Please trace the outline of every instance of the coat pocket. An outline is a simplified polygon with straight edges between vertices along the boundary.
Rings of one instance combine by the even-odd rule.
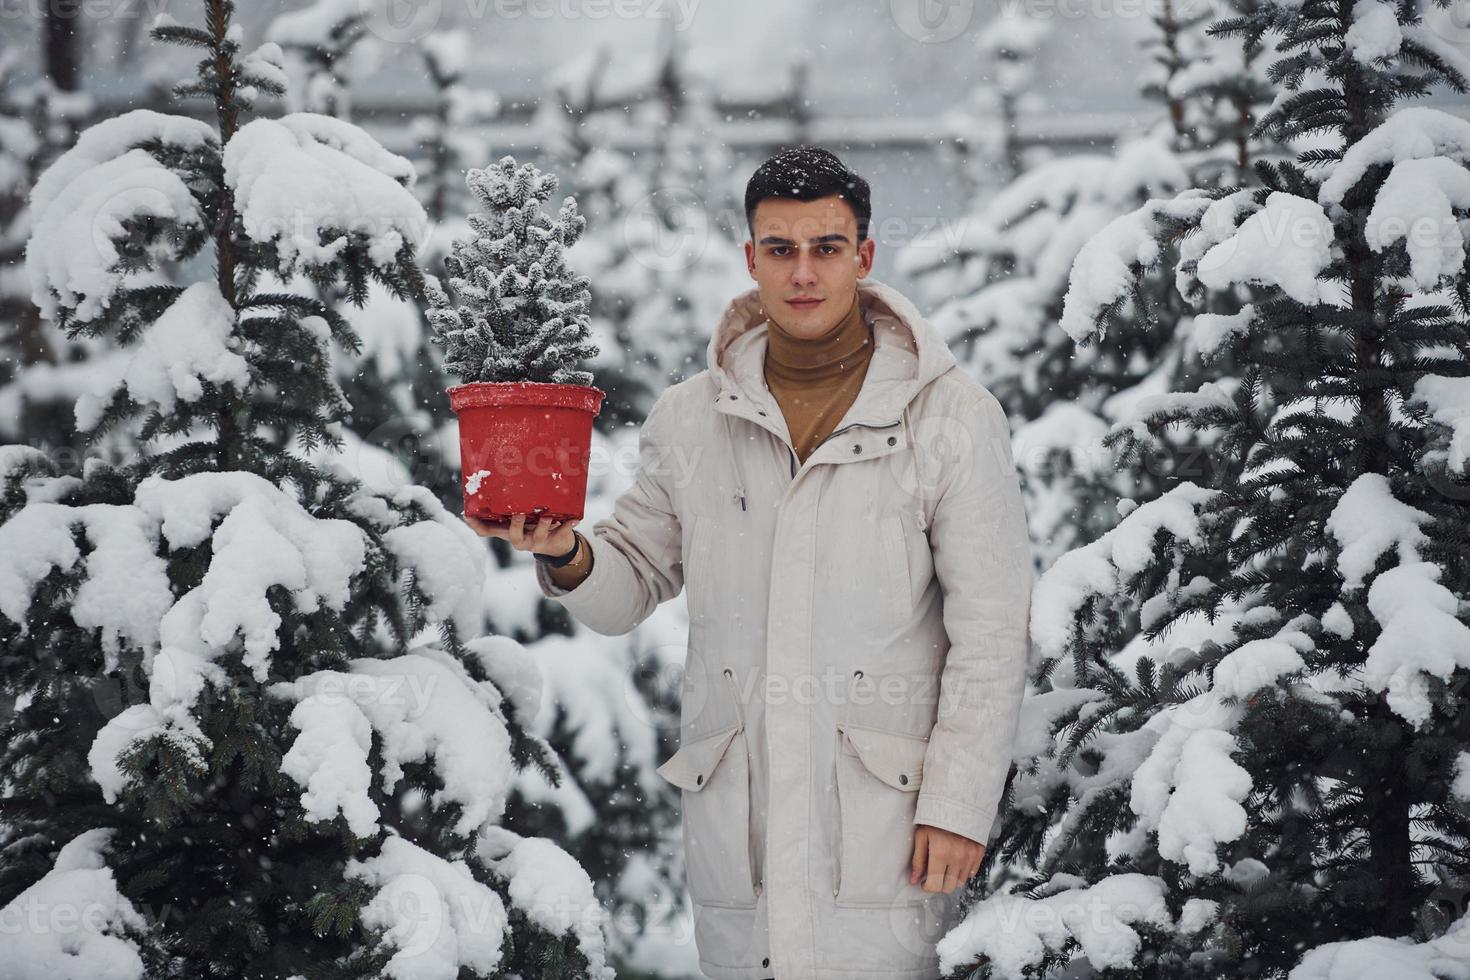
[[[928,738],[843,722],[837,726],[836,782],[838,793],[839,836],[834,901],[837,906],[860,907],[884,907],[923,903],[930,896],[921,885],[908,883],[914,844],[914,821]]]
[[[749,755],[743,727],[739,723],[685,742],[656,772],[681,790],[683,840],[691,899],[704,906],[753,907],[756,901],[751,862],[750,839]]]

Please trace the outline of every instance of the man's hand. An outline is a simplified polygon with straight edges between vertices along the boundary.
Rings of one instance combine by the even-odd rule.
[[[985,852],[985,845],[966,837],[931,825],[917,824],[915,828],[914,850],[911,865],[910,885],[923,878],[925,891],[950,893],[973,877],[978,870]]]
[[[513,514],[508,527],[485,521],[469,515],[462,515],[464,521],[482,537],[495,537],[509,540],[512,546],[517,550],[555,556],[569,552],[575,542],[573,530],[581,519],[564,522],[552,520],[545,516],[540,517],[529,536],[525,529],[526,514]]]

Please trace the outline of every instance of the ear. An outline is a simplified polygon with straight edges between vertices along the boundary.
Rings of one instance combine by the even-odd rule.
[[[865,278],[869,275],[873,267],[876,249],[876,241],[870,236],[860,243],[857,253],[858,263],[858,278]]]

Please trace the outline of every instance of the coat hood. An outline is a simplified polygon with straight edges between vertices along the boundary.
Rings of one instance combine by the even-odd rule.
[[[852,409],[854,419],[898,414],[923,387],[958,363],[938,330],[899,291],[870,277],[858,281],[858,302],[863,315],[873,327],[876,345],[864,384]],[[707,368],[721,391],[731,388],[758,391],[764,384],[764,357],[768,324],[757,288],[752,288],[733,299],[726,308],[707,346]]]
[[[908,438],[908,405],[927,384],[957,365],[957,360],[937,330],[898,290],[870,277],[857,283],[859,308],[864,319],[872,325],[875,344],[860,391],[834,431],[856,424],[883,426],[902,420]],[[764,362],[769,324],[756,287],[731,300],[711,337],[707,350],[708,370],[720,393],[715,404],[723,404],[730,391],[743,393],[747,404],[762,404],[769,396],[764,378]],[[744,511],[747,506],[744,472],[738,454],[734,454],[732,495]],[[730,416],[722,412],[727,438],[733,439]]]

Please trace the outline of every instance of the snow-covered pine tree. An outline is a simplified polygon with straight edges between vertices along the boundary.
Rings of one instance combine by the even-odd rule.
[[[47,78],[28,80],[22,78],[19,47],[0,48],[0,441],[16,441],[24,437],[33,444],[45,444],[67,470],[80,472],[71,406],[89,376],[88,356],[93,345],[86,341],[68,341],[33,305],[22,261],[32,216],[26,197],[39,172],[73,141],[85,118],[93,112],[92,98],[85,93],[61,91]]]
[[[274,18],[264,31],[264,40],[279,45],[284,55],[283,68],[292,82],[283,94],[289,111],[318,112],[346,120],[351,117],[351,87],[353,78],[375,68],[382,55],[381,46],[369,29],[368,7],[351,0],[315,0],[304,7],[283,13]]]
[[[414,144],[422,149],[425,159],[424,173],[418,184],[423,190],[420,198],[433,222],[460,224],[460,206],[466,193],[461,175],[465,161],[486,158],[489,142],[483,126],[496,118],[505,106],[496,92],[465,80],[475,41],[464,28],[430,31],[416,45],[433,91],[433,111],[410,121]],[[426,252],[421,262],[434,269],[442,255]]]
[[[1251,182],[1251,161],[1280,152],[1269,140],[1262,140],[1251,131],[1260,107],[1270,102],[1272,91],[1263,69],[1267,60],[1260,50],[1222,42],[1206,33],[1209,25],[1221,8],[1173,0],[1164,0],[1149,12],[1153,28],[1143,41],[1145,65],[1141,80],[1140,94],[1164,107],[1167,118],[1153,129],[1156,134],[1166,137],[1190,173],[1194,186],[1239,185]],[[1254,0],[1233,0],[1222,9],[1243,12],[1254,8]]]
[[[691,47],[686,34],[664,22],[663,56],[650,96],[633,109],[634,125],[654,138],[645,155],[652,163],[638,168],[648,192],[609,229],[622,240],[620,267],[597,273],[600,295],[621,303],[627,314],[619,330],[630,342],[630,365],[651,397],[704,368],[710,334],[731,297],[751,287],[740,243],[744,240],[743,183],[734,172],[732,157],[720,130],[722,115],[715,102],[728,80],[725,73],[711,70]],[[650,396],[635,405],[641,419],[653,402]]]
[[[504,825],[504,806],[518,767],[554,770],[547,745],[527,732],[539,708],[539,675],[530,654],[508,638],[480,637],[485,552],[478,538],[421,486],[376,493],[338,465],[313,466],[305,454],[337,440],[344,404],[333,378],[330,341],[353,345],[352,324],[307,296],[256,289],[263,278],[366,281],[421,299],[414,247],[424,225],[408,165],[351,124],[307,112],[240,123],[259,93],[279,94],[283,76],[273,44],[244,57],[228,0],[206,0],[204,29],[157,18],[151,36],[202,51],[196,78],[174,91],[211,100],[213,122],[139,109],[92,126],[39,177],[29,200],[35,215],[26,257],[38,307],[71,335],[106,336],[126,352],[108,386],[77,406],[85,431],[136,425],[140,454],[120,467],[94,462],[79,476],[57,475],[47,455],[29,446],[0,447],[0,687],[18,702],[0,737],[0,919],[6,923],[3,972],[21,977],[586,978],[608,979],[600,909],[585,871],[550,841],[520,835]],[[204,274],[185,285],[160,280],[159,263],[191,261]]]
[[[578,240],[586,224],[572,196],[565,197],[555,221],[540,210],[557,187],[560,178],[507,155],[488,168],[471,168],[465,179],[481,210],[468,215],[475,238],[455,241],[452,252],[444,261],[458,304],[453,303],[434,277],[427,280],[434,340],[445,348],[445,370],[459,376],[463,382],[534,382],[589,385],[593,374],[575,365],[598,354],[598,347],[588,340],[589,279],[570,270],[564,253]]]
[[[630,423],[640,424],[655,396],[642,372],[642,347],[625,327],[637,294],[641,293],[639,277],[621,275],[631,250],[625,236],[617,232],[630,208],[648,192],[630,154],[614,147],[609,116],[620,116],[628,100],[603,92],[611,72],[612,49],[601,44],[592,51],[559,64],[542,82],[549,92],[537,103],[534,125],[553,169],[566,174],[588,226],[575,248],[577,267],[599,284],[589,304],[589,331],[599,348],[599,357],[590,365],[596,386],[606,392],[602,410],[594,421],[595,429],[609,434]]]
[[[953,293],[935,308],[931,320],[946,336],[961,362],[1003,402],[1015,428],[1017,464],[1020,468],[1037,561],[1044,568],[1064,551],[1095,538],[1116,523],[1115,500],[1144,492],[1130,475],[1117,472],[1101,443],[1112,398],[1146,383],[1165,366],[1164,352],[1176,346],[1177,323],[1162,318],[1120,340],[1080,350],[1057,326],[1071,262],[1081,244],[1111,219],[1160,194],[1170,194],[1187,186],[1188,174],[1164,140],[1144,136],[1124,143],[1114,155],[1080,154],[1053,158],[1038,164],[953,224],[940,224],[900,254],[906,267],[922,274],[921,265],[943,252],[959,271],[946,275]]]
[[[1175,281],[1188,301],[1229,290],[1237,308],[1195,319],[1201,351],[1233,356],[1241,382],[1228,391],[1213,383],[1155,397],[1107,438],[1120,447],[1157,439],[1170,426],[1216,433],[1211,481],[1183,483],[1136,509],[1104,537],[1059,559],[1037,585],[1032,620],[1045,692],[1029,699],[997,861],[1030,863],[1031,880],[983,900],[939,948],[949,964],[987,956],[989,976],[1289,977],[1293,980],[1448,976],[1470,970],[1470,920],[1462,918],[1470,844],[1470,719],[1462,695],[1470,674],[1470,485],[1464,436],[1470,401],[1470,272],[1464,240],[1470,215],[1470,121],[1432,108],[1400,105],[1441,85],[1465,93],[1470,66],[1431,24],[1443,10],[1381,3],[1268,2],[1215,23],[1212,34],[1275,50],[1269,72],[1280,90],[1256,129],[1282,140],[1314,138],[1294,161],[1255,163],[1260,188],[1191,190],[1120,217],[1079,252],[1062,324],[1082,343],[1132,328],[1119,309],[1139,297],[1138,282],[1176,241]]]
[[[1118,497],[1147,501],[1181,478],[1193,478],[1204,448],[1169,433],[1158,451],[1123,471],[1101,443],[1108,426],[1129,418],[1138,400],[1198,381],[1202,366],[1193,342],[1193,314],[1164,275],[1147,276],[1140,286],[1149,316],[1082,349],[1057,325],[1077,249],[1111,220],[1154,198],[1198,184],[1198,173],[1229,173],[1241,145],[1234,131],[1218,121],[1221,103],[1242,92],[1261,100],[1265,91],[1250,81],[1259,66],[1187,44],[1196,61],[1186,65],[1177,55],[1187,37],[1165,5],[1152,13],[1148,48],[1153,58],[1143,84],[1144,95],[1163,101],[1160,114],[1144,131],[1124,138],[1112,154],[1087,153],[1056,157],[1037,163],[999,192],[978,200],[959,223],[940,225],[903,251],[899,262],[911,274],[947,282],[950,294],[931,317],[973,372],[997,395],[1016,424],[1016,449],[1039,566],[1046,567],[1061,553],[1095,539],[1118,522]],[[1235,128],[1248,127],[1250,117],[1232,100]],[[1212,366],[1216,374],[1229,372],[1228,362]],[[1211,39],[1217,50],[1231,45]]]
[[[361,480],[383,491],[409,485],[426,485],[449,509],[458,511],[462,497],[458,469],[458,439],[447,397],[441,350],[433,344],[423,305],[370,281],[319,288],[307,284],[276,283],[271,289],[316,297],[353,322],[359,343],[352,350],[336,345],[332,359],[338,384],[352,409],[343,419],[343,448],[336,452]],[[353,83],[371,62],[356,53],[375,51],[379,41],[368,32],[364,9],[340,0],[321,0],[311,7],[278,15],[265,28],[265,37],[286,46],[288,74],[293,80],[286,102],[350,121]],[[413,131],[427,136],[447,123],[443,117],[450,110],[460,126],[474,120],[449,106],[474,99],[465,92],[455,98],[466,42],[461,32],[430,32],[416,46],[430,67],[439,100],[437,112],[411,122]],[[422,242],[417,260],[421,268],[439,260],[442,214],[431,209],[444,204],[443,186],[460,170],[453,146],[441,138],[422,143],[430,186],[416,179],[412,185],[436,231],[435,240]],[[509,633],[514,625],[495,615],[497,631]],[[509,546],[495,549],[507,565]],[[297,87],[307,89],[305,98],[294,98]]]
[[[1047,19],[1001,14],[974,35],[973,56],[968,64],[980,77],[967,91],[963,102],[942,116],[955,138],[937,141],[935,158],[957,179],[965,199],[974,202],[991,196],[1026,170],[1029,156],[1047,151],[1022,147],[1021,122],[1046,104],[1036,89],[1038,55],[1053,30]],[[954,266],[939,263],[927,269],[923,281],[926,287],[942,289],[942,283],[927,281],[940,278]]]

